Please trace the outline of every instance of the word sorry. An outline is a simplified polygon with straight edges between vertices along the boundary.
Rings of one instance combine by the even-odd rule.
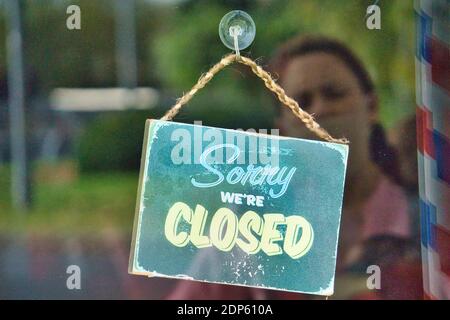
[[[231,251],[236,244],[247,254],[256,254],[261,250],[269,256],[280,255],[283,251],[293,259],[297,259],[303,256],[311,249],[314,237],[313,227],[303,216],[293,215],[287,217],[278,213],[263,214],[263,218],[253,211],[248,211],[243,214],[240,219],[229,208],[219,208],[212,218],[209,228],[209,236],[204,235],[208,212],[202,205],[197,205],[194,211],[186,204],[182,202],[177,202],[169,209],[165,223],[165,235],[168,241],[178,247],[184,247],[190,242],[198,248],[203,248],[213,246],[222,251]],[[181,218],[190,226],[190,232],[180,231]],[[284,237],[277,227],[281,225],[286,225]],[[276,242],[284,240],[282,246]]]
[[[201,182],[194,178],[191,179],[192,185],[199,188],[208,188],[216,186],[223,182],[226,178],[226,182],[231,185],[240,183],[241,185],[250,184],[251,186],[267,184],[271,186],[269,190],[269,195],[273,198],[281,197],[287,190],[289,184],[296,170],[297,169],[293,167],[289,169],[285,166],[281,168],[277,166],[274,167],[270,165],[262,166],[253,166],[253,164],[248,165],[246,170],[239,166],[232,168],[225,177],[223,173],[210,164],[207,160],[209,155],[214,151],[219,149],[230,148],[235,151],[227,161],[228,165],[238,158],[241,152],[240,148],[238,146],[230,144],[220,144],[209,148],[203,152],[200,158],[200,163],[207,171],[215,176],[215,181],[209,182]],[[276,192],[272,186],[279,186],[279,190]]]

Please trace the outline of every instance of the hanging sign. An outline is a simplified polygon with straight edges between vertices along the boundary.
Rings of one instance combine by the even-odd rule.
[[[131,254],[129,268],[129,273],[284,290],[330,296],[333,292],[338,238],[348,151],[348,146],[343,144],[300,139],[274,135],[216,128],[158,120],[147,120],[144,140]]]

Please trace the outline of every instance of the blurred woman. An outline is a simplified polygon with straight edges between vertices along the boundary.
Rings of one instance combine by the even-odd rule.
[[[396,183],[395,174],[398,168],[395,154],[386,142],[383,129],[378,121],[378,102],[373,83],[363,65],[346,46],[335,40],[322,37],[300,37],[290,41],[279,49],[271,64],[273,73],[278,75],[280,84],[289,96],[295,99],[303,109],[314,115],[316,121],[334,137],[347,137],[350,141],[349,158],[337,261],[336,290],[336,298],[421,298],[421,274],[417,251],[411,244],[410,239],[411,232],[408,199],[403,189]],[[307,298],[303,295],[267,290],[183,282],[170,298],[204,298],[221,299],[229,297],[234,299],[245,298]],[[280,106],[276,123],[281,135],[304,138],[317,139],[288,108]],[[366,286],[368,275],[366,271],[369,265],[377,265],[380,269],[382,279],[400,279],[394,287],[382,281],[380,291],[369,291]]]
[[[411,266],[410,278],[403,280],[403,287],[393,288],[385,281],[380,290],[378,296],[404,298],[421,298],[421,275],[418,248],[414,246],[410,236],[418,234],[411,227],[411,217],[418,216],[418,212],[410,212],[410,200],[405,191],[399,184],[398,172],[400,167],[396,152],[387,142],[378,117],[378,101],[373,82],[359,59],[343,44],[338,41],[323,37],[299,37],[290,41],[280,48],[273,60],[272,69],[278,74],[282,86],[288,95],[294,98],[304,110],[314,115],[318,123],[336,137],[344,136],[350,140],[350,147],[337,264],[336,294],[339,294],[339,285],[346,287],[351,284],[346,281],[347,274],[360,274],[363,283],[368,277],[366,270],[371,265],[379,265],[382,276],[386,280],[395,273],[399,265]],[[281,108],[277,122],[282,135],[316,139],[292,114],[287,108]],[[347,292],[346,297],[356,297],[358,292]],[[408,286],[415,290],[404,290]]]

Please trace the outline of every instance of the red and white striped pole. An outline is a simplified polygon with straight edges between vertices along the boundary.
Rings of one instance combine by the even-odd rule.
[[[450,299],[450,62],[450,29],[448,19],[450,7],[447,0],[417,0],[415,6],[417,23],[416,78],[417,124],[417,136],[420,204],[421,214],[421,239],[424,291],[426,299]]]

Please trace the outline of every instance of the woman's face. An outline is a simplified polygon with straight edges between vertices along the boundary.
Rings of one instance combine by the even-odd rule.
[[[351,171],[360,169],[365,161],[359,161],[369,159],[368,142],[371,122],[376,116],[369,106],[370,100],[368,95],[363,92],[357,78],[345,63],[332,54],[319,52],[304,55],[291,59],[285,69],[281,83],[287,94],[298,102],[301,108],[313,115],[318,123],[335,138],[345,137],[350,140],[349,175],[351,175]],[[311,139],[319,139],[307,130],[300,120],[295,117],[289,109],[281,106],[282,110],[278,121],[278,126],[283,135]]]

